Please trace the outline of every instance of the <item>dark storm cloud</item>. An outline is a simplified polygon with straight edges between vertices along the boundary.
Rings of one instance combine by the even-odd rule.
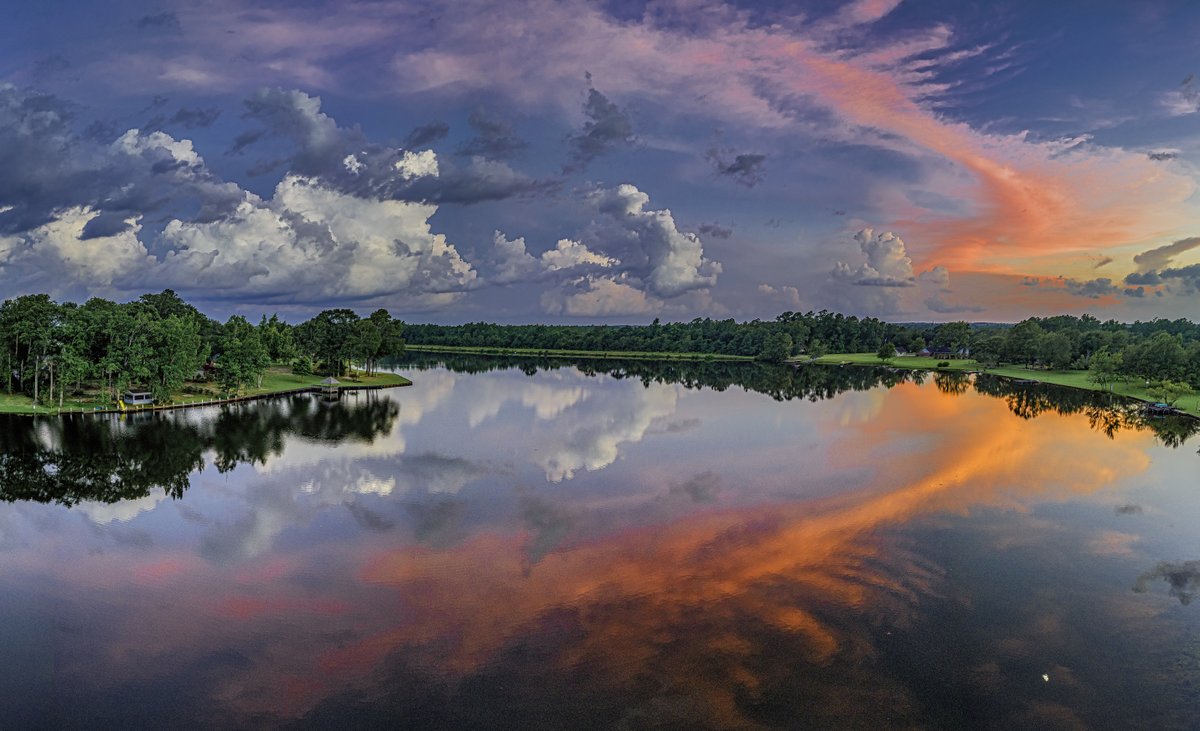
[[[244,132],[237,135],[234,140],[232,147],[228,150],[227,154],[232,155],[240,154],[246,148],[261,140],[267,134],[267,130],[263,129],[257,129]]]
[[[1170,280],[1182,287],[1183,293],[1189,295],[1200,292],[1200,264],[1195,264],[1184,267],[1164,269],[1159,273],[1164,280]]]
[[[1162,283],[1162,279],[1158,272],[1152,271],[1138,273],[1131,273],[1124,278],[1124,283],[1128,285],[1157,285]]]
[[[296,90],[262,89],[246,101],[246,117],[261,122],[262,128],[239,136],[231,152],[238,152],[268,136],[290,141],[296,149],[285,161],[271,161],[272,169],[282,162],[294,173],[320,179],[337,190],[361,197],[439,203],[470,204],[545,193],[555,188],[557,183],[533,179],[513,169],[503,162],[477,155],[460,165],[438,157],[436,174],[414,175],[405,173],[406,151],[367,142],[359,130],[342,128],[320,109],[320,99]]]
[[[535,179],[517,171],[503,163],[479,158],[462,167],[453,166],[447,163],[442,164],[443,171],[436,177],[420,177],[397,195],[398,199],[463,205],[514,198],[544,195],[555,192],[562,186],[558,181]]]
[[[131,225],[126,215],[104,213],[89,221],[84,227],[80,236],[80,240],[87,240],[113,236],[128,230]]]
[[[468,123],[475,132],[475,136],[463,143],[457,150],[457,154],[467,156],[480,156],[490,159],[501,159],[508,158],[527,147],[528,143],[516,135],[510,124],[491,115],[482,108],[476,108],[469,114]]]
[[[1062,281],[1067,289],[1072,295],[1097,299],[1103,296],[1116,294],[1122,291],[1108,278],[1100,278],[1084,281],[1067,278]]]
[[[767,158],[765,154],[749,153],[736,154],[729,160],[727,156],[732,153],[715,148],[711,148],[706,156],[713,166],[718,175],[730,177],[736,182],[747,187],[753,187],[763,179],[763,167]]]
[[[1133,504],[1124,504],[1115,507],[1114,510],[1115,514],[1122,515],[1139,514],[1143,512],[1143,508],[1139,505]]]
[[[698,226],[698,232],[703,235],[719,239],[728,239],[732,236],[733,232],[731,228],[723,227],[716,223],[708,223]]]
[[[1153,569],[1139,576],[1133,588],[1135,592],[1142,593],[1148,591],[1150,582],[1160,579],[1164,580],[1168,585],[1170,595],[1176,598],[1184,605],[1189,604],[1194,598],[1197,590],[1200,586],[1200,560],[1191,560],[1178,563],[1161,562]]]
[[[54,96],[0,86],[0,191],[0,201],[11,208],[0,215],[0,233],[15,234],[27,231],[55,219],[61,211],[74,207],[88,207],[108,215],[108,219],[95,222],[89,233],[93,236],[123,228],[118,219],[157,211],[183,196],[198,199],[202,209],[227,209],[239,196],[234,187],[220,183],[200,165],[192,163],[182,151],[186,146],[161,133],[149,136],[132,131],[119,135],[107,130],[89,128],[90,137],[74,132],[72,108]]]
[[[137,20],[135,24],[138,29],[147,30],[172,31],[177,31],[181,30],[181,25],[176,13],[172,11],[166,11],[155,14],[150,14],[143,16]]]
[[[1135,288],[1130,287],[1124,288],[1124,295],[1128,297],[1137,298],[1145,298],[1146,291],[1144,287],[1139,286]]]
[[[1178,157],[1178,153],[1171,151],[1153,151],[1146,154],[1150,160],[1159,161],[1167,161],[1175,159]]]
[[[422,147],[445,138],[449,132],[449,125],[442,121],[435,121],[414,128],[405,139],[404,146],[410,149]]]
[[[321,100],[297,90],[286,90],[279,88],[263,88],[244,101],[245,110],[244,117],[259,122],[263,127],[257,137],[240,136],[235,142],[235,151],[244,147],[267,135],[288,140],[295,145],[295,152],[289,160],[292,171],[303,175],[318,176],[337,169],[350,149],[366,143],[360,132],[339,127],[333,119],[321,111]]]
[[[1174,241],[1169,244],[1145,251],[1135,255],[1133,259],[1143,272],[1160,269],[1169,265],[1174,258],[1179,255],[1200,246],[1200,237],[1190,237]]]
[[[220,116],[221,110],[216,107],[196,108],[181,107],[169,120],[170,124],[178,125],[188,129],[207,128],[212,126]]]
[[[631,144],[634,140],[633,126],[626,114],[614,103],[603,94],[594,88],[590,88],[584,107],[584,113],[587,118],[582,131],[568,139],[571,150],[570,162],[564,167],[564,173],[581,172],[597,157],[623,145]]]

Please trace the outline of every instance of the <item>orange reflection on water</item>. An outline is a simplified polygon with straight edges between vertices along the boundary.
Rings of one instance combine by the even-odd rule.
[[[647,673],[670,678],[670,685],[705,705],[707,717],[740,724],[735,696],[754,693],[763,671],[755,665],[763,635],[782,635],[814,666],[871,654],[864,623],[845,621],[846,613],[902,624],[918,597],[936,590],[939,573],[903,549],[903,543],[884,532],[922,515],[995,506],[1022,508],[1027,503],[1089,494],[1148,467],[1149,435],[1127,432],[1110,441],[1098,438],[1083,417],[1046,414],[1034,420],[1015,419],[1001,400],[976,396],[958,397],[906,383],[888,392],[877,415],[852,428],[831,448],[829,461],[839,468],[878,459],[873,476],[853,492],[821,500],[711,510],[652,527],[625,530],[548,556],[530,570],[522,555],[528,536],[487,534],[444,552],[417,547],[380,553],[364,565],[363,580],[396,588],[395,627],[323,656],[322,667],[337,674],[366,675],[388,655],[402,649],[438,676],[461,677],[494,662],[502,651],[541,634],[543,625],[567,615],[575,632],[555,646],[553,656],[564,671],[585,666],[596,682],[619,688]],[[828,472],[828,465],[796,465],[797,472]],[[909,448],[895,451],[898,438]]]

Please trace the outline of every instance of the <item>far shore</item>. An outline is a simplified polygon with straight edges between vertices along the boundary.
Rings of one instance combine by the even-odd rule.
[[[213,383],[189,382],[183,390],[174,394],[170,401],[143,408],[130,407],[126,412],[145,411],[162,411],[206,405],[217,405],[311,390],[319,387],[325,375],[301,375],[292,373],[289,366],[277,365],[268,368],[260,386],[245,388],[236,396],[227,396],[220,393]],[[22,394],[0,394],[0,413],[28,415],[51,415],[81,413],[116,413],[120,411],[116,404],[104,402],[94,393],[65,399],[62,406],[34,405],[32,398]],[[371,389],[412,385],[410,380],[394,373],[378,373],[369,376],[361,372],[337,378],[340,390]]]
[[[429,344],[405,344],[406,351],[472,355],[581,358],[641,360],[676,361],[754,361],[754,357],[713,353],[685,352],[609,351],[532,348],[512,348],[473,346],[456,346]]]
[[[811,363],[819,365],[847,365],[898,368],[939,372],[962,372],[973,371],[1020,380],[1027,380],[1055,385],[1113,394],[1155,404],[1159,399],[1150,394],[1146,387],[1140,384],[1123,381],[1115,382],[1107,389],[1089,380],[1089,371],[1033,369],[1010,365],[986,368],[973,359],[951,359],[947,361],[931,357],[909,356],[898,356],[885,363],[874,353],[846,353],[825,355],[815,359],[792,359],[791,363]],[[1188,395],[1178,401],[1173,407],[1179,412],[1200,419],[1200,395]],[[947,362],[948,366],[938,367],[939,362]]]

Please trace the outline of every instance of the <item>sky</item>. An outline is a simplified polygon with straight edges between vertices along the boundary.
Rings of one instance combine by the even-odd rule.
[[[489,2],[113,0],[100,13],[93,2],[13,3],[0,27],[0,298],[38,292],[77,302],[93,295],[121,300],[170,287],[212,316],[274,312],[295,323],[327,307],[387,308],[408,322],[608,322],[773,317],[783,311],[831,310],[898,321],[1014,321],[1033,315],[1070,313],[1125,320],[1200,316],[1200,225],[1197,221],[1197,166],[1200,162],[1200,7],[1188,2],[986,2],[879,0],[768,2],[514,0]]]

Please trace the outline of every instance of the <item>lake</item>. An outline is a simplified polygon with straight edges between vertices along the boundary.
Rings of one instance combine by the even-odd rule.
[[[1011,384],[1001,379],[859,368],[442,358],[413,354],[395,366],[415,385],[325,401],[314,395],[152,415],[0,419],[0,647],[0,716],[5,727],[670,728],[1187,728],[1200,710],[1200,553],[1200,458],[1193,420],[1143,418],[1135,407],[1088,392]]]

